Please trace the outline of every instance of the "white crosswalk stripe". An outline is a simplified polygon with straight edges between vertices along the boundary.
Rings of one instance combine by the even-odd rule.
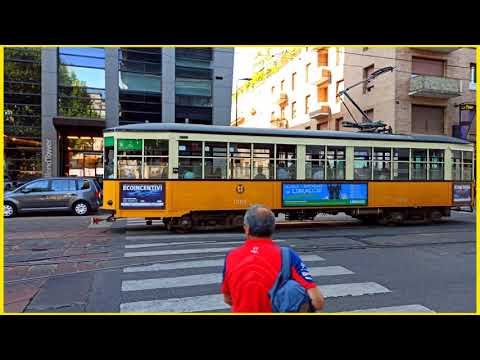
[[[435,313],[434,311],[424,306],[417,304],[411,305],[395,306],[363,309],[359,310],[347,311],[345,312],[352,313]]]
[[[219,253],[227,252],[233,249],[235,247],[223,247],[219,248],[207,248],[189,249],[167,250],[152,251],[132,252],[126,252],[123,257],[140,257],[153,256],[172,255],[176,255],[209,253],[216,253],[221,252]]]
[[[202,274],[185,276],[168,278],[160,278],[136,280],[128,280],[122,282],[122,291],[132,291],[156,289],[181,287],[214,284],[220,284],[222,280],[222,274],[218,273],[210,273],[208,274]],[[345,268],[340,266],[329,266],[325,267],[314,267],[309,269],[312,276],[328,276],[352,274],[354,273]]]
[[[190,297],[159,300],[141,301],[121,304],[121,312],[195,312],[221,310],[228,308],[223,300],[223,295],[219,294],[209,295]],[[384,293],[391,292],[388,289],[378,284],[368,283],[358,283],[331,285],[320,286],[320,289],[326,298],[333,297],[338,297],[351,295],[356,296],[367,294]]]
[[[159,271],[166,270],[183,269],[192,268],[215,267],[220,267],[224,265],[224,258],[220,258],[222,259],[208,260],[187,261],[168,263],[161,263],[144,266],[127,267],[122,271],[127,272],[136,272]],[[301,257],[305,262],[311,261],[323,261],[326,260],[316,255],[305,255]]]
[[[195,241],[191,242],[171,242],[153,243],[133,244],[129,245],[125,245],[125,248],[128,249],[142,248],[153,247],[169,246],[176,245],[199,245],[197,244],[213,245],[218,244],[216,245],[233,244],[242,244],[245,242],[243,241],[232,241],[228,242],[220,241],[222,242],[216,241]],[[282,242],[285,240],[277,240],[277,242]]]

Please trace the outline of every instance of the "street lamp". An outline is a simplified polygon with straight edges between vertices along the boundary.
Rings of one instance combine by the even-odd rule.
[[[248,81],[253,80],[250,78],[242,78],[236,80],[236,85],[235,102],[235,126],[238,127],[238,82],[241,81]]]

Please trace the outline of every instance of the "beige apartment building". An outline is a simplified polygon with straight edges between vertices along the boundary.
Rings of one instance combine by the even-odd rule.
[[[276,72],[238,96],[238,120],[233,113],[232,125],[243,126],[330,130],[349,130],[341,126],[343,120],[353,121],[350,114],[336,95],[339,91],[364,79],[374,71],[387,66],[394,66],[394,72],[385,73],[365,86],[360,85],[352,89],[349,94],[372,120],[380,120],[391,126],[394,133],[420,133],[454,135],[459,136],[458,126],[461,120],[465,125],[462,131],[468,131],[468,139],[475,140],[476,50],[471,48],[332,48],[302,48],[298,55]],[[358,122],[363,121],[361,114],[348,100],[342,97]]]

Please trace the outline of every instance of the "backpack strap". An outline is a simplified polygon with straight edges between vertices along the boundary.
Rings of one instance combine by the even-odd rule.
[[[273,286],[269,292],[271,298],[276,292],[284,283],[290,279],[291,275],[291,268],[290,251],[288,247],[281,247],[281,266],[280,271],[275,281]]]

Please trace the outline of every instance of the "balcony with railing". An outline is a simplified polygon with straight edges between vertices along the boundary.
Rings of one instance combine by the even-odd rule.
[[[281,92],[277,99],[276,98],[276,102],[279,106],[283,107],[287,105],[288,101],[288,97],[287,93]]]
[[[412,75],[410,82],[410,87],[409,96],[440,98],[446,99],[459,96],[462,94],[462,84],[460,80],[450,78],[425,75]]]
[[[309,112],[309,118],[312,119],[316,119],[331,115],[330,114],[330,107],[328,103],[329,102],[319,102],[316,107],[313,111]]]

